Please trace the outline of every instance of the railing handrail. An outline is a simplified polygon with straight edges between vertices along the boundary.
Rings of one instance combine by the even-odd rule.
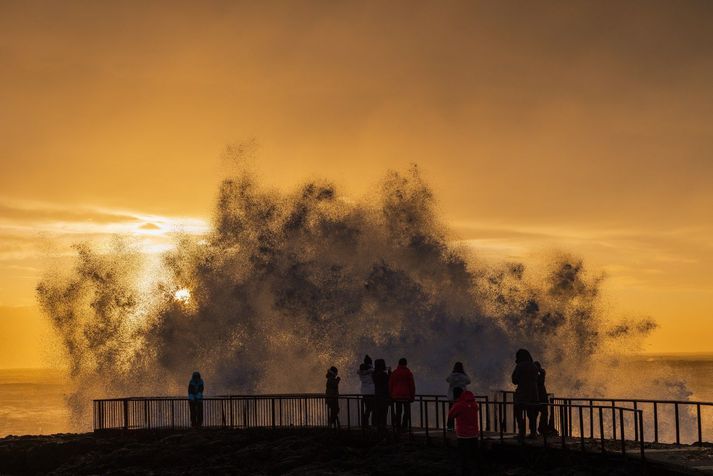
[[[580,397],[558,396],[552,393],[548,393],[548,395],[553,395],[554,400],[585,401],[600,401],[630,403],[658,403],[667,404],[694,405],[713,406],[713,402],[692,400],[674,400],[662,399],[640,398],[630,398],[592,397]],[[497,390],[493,391],[500,394],[504,393],[509,394],[514,394],[515,390]]]

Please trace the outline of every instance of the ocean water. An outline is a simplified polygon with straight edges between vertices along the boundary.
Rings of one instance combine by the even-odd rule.
[[[0,437],[9,435],[50,434],[82,430],[88,432],[91,428],[73,428],[70,423],[70,415],[65,399],[71,391],[71,386],[60,371],[47,369],[0,369]],[[657,366],[667,366],[674,369],[676,375],[687,383],[688,388],[692,393],[691,400],[706,401],[713,401],[713,354],[689,355],[653,355],[631,357],[630,365],[641,370],[641,375],[645,375],[647,370]],[[661,396],[651,395],[651,399]]]

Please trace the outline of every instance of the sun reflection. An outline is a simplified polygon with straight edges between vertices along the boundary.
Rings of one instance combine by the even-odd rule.
[[[185,288],[181,288],[174,293],[174,298],[175,300],[183,303],[187,303],[190,299],[191,295],[189,289]]]

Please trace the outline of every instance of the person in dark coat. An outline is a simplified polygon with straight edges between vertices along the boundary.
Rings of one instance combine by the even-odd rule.
[[[410,428],[410,414],[411,404],[415,399],[415,383],[413,375],[407,365],[407,360],[401,357],[397,369],[391,373],[389,380],[389,394],[395,405],[395,413],[393,421],[394,428],[406,429]]]
[[[188,385],[188,396],[191,426],[192,427],[198,427],[202,426],[203,420],[203,401],[204,383],[199,372],[194,371]]]
[[[372,374],[372,378],[374,385],[374,399],[373,403],[374,409],[374,423],[377,428],[377,432],[379,436],[384,436],[386,431],[387,416],[390,403],[389,394],[389,374],[384,359],[377,359],[374,363],[375,366]]]
[[[512,374],[512,383],[516,385],[514,400],[516,420],[518,424],[519,438],[521,441],[525,436],[525,414],[527,414],[530,431],[529,437],[533,438],[537,438],[537,417],[538,413],[537,404],[539,401],[537,386],[537,379],[538,373],[530,353],[524,349],[519,349],[516,354],[516,366]]]
[[[543,435],[549,431],[548,412],[548,394],[545,383],[546,372],[538,360],[534,364],[538,372],[537,377],[537,385],[539,401],[538,412],[539,417],[538,430],[540,435]]]
[[[338,369],[332,365],[326,375],[326,387],[325,394],[326,396],[325,401],[328,408],[328,426],[337,428],[340,426],[339,417],[339,413],[340,409],[339,404],[339,383],[341,379],[338,375]]]

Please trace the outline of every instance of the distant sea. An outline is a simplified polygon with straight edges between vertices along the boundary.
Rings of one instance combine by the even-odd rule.
[[[65,400],[72,388],[60,371],[47,369],[0,369],[0,436],[34,434],[52,434],[72,431],[69,412]],[[688,387],[693,393],[691,399],[705,401],[713,401],[713,354],[671,354],[669,355],[642,355],[631,357],[630,364],[639,367],[644,371],[648,368],[663,365],[671,367],[679,378],[687,382]]]

